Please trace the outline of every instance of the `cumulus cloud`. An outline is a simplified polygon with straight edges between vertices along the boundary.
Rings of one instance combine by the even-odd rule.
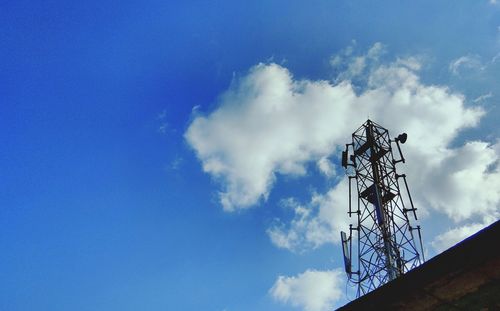
[[[334,87],[326,81],[294,81],[288,70],[276,64],[260,64],[252,68],[248,75],[236,83],[223,95],[218,109],[209,115],[196,117],[189,127],[185,135],[188,142],[194,149],[202,162],[204,171],[221,180],[223,188],[220,194],[220,200],[224,208],[229,211],[254,205],[261,199],[267,197],[278,173],[287,175],[304,175],[306,171],[305,164],[310,161],[317,161],[331,153],[335,146],[347,132],[339,129],[347,129],[343,111],[356,96],[348,83]],[[337,102],[344,104],[340,106],[332,104]]]
[[[276,300],[283,303],[289,304],[295,307],[300,307],[306,311],[321,311],[332,310],[338,300],[342,297],[343,273],[339,268],[334,270],[319,271],[315,270],[307,270],[299,275],[290,277],[286,276],[279,276],[270,291],[271,296]]]
[[[494,220],[491,216],[489,219],[484,222],[478,223],[472,223],[454,228],[447,231],[446,232],[435,237],[431,243],[431,245],[437,253],[439,253],[451,247],[460,242],[464,239],[472,235],[494,222]]]
[[[287,249],[295,252],[299,252],[311,248],[316,248],[326,243],[337,243],[340,239],[339,235],[340,230],[345,230],[348,225],[348,219],[346,210],[347,202],[347,183],[345,179],[339,184],[325,194],[314,194],[309,202],[303,205],[293,199],[284,200],[284,206],[293,210],[294,214],[294,218],[288,225],[279,221],[269,228],[267,232],[271,240],[277,247]]]
[[[221,183],[220,201],[225,210],[232,211],[257,205],[269,196],[278,175],[304,176],[313,162],[327,176],[335,171],[331,161],[351,138],[351,133],[370,116],[372,120],[388,128],[394,136],[404,131],[408,133],[409,138],[403,149],[408,162],[397,169],[407,174],[414,199],[421,216],[432,209],[458,223],[498,213],[500,202],[499,146],[480,141],[470,141],[461,145],[454,142],[461,131],[477,125],[484,112],[479,106],[468,107],[464,96],[443,86],[421,83],[419,76],[420,62],[415,58],[398,59],[392,63],[380,64],[375,60],[383,49],[375,46],[366,55],[356,55],[349,48],[332,58],[332,62],[345,69],[344,79],[334,81],[297,79],[285,68],[276,64],[260,64],[253,67],[246,76],[235,80],[229,89],[221,96],[216,109],[207,115],[197,114],[185,134],[186,140],[195,151],[202,164],[204,170]],[[343,226],[347,203],[346,182],[341,182],[325,193],[314,193],[309,200],[290,199],[288,206],[295,214],[290,221],[277,220],[268,232],[273,243],[280,247],[296,251],[302,248],[315,248],[327,243],[336,243],[339,229]],[[362,90],[355,88],[350,80],[360,56],[366,63],[359,72],[365,82]],[[458,59],[449,69],[459,72],[468,61]]]
[[[445,212],[449,217],[456,221],[463,221],[474,216],[484,216],[497,214],[499,210],[500,194],[500,169],[498,164],[500,157],[498,150],[498,144],[493,146],[483,142],[473,141],[455,149],[450,149],[444,152],[440,164],[436,167],[431,167],[432,171],[425,176],[428,180],[426,186],[421,187],[430,205],[438,210]]]

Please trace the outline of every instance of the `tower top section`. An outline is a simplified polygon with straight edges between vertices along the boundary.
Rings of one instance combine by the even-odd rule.
[[[347,144],[345,149],[342,153],[342,165],[346,170],[349,181],[349,205],[348,214],[354,220],[349,229],[349,235],[341,231],[341,236],[346,270],[349,280],[358,286],[357,296],[361,296],[382,285],[398,277],[413,268],[421,264],[423,257],[420,226],[410,224],[410,217],[417,221],[416,211],[409,190],[405,174],[398,174],[395,169],[398,163],[405,162],[400,145],[405,143],[408,138],[406,133],[398,135],[395,139],[391,139],[388,130],[369,119],[352,134],[352,142]],[[353,206],[351,196],[352,181],[356,182],[357,197]],[[398,159],[394,157],[393,148],[394,144],[398,151]],[[404,186],[404,194],[400,189],[400,184]],[[419,244],[415,241],[417,235]]]

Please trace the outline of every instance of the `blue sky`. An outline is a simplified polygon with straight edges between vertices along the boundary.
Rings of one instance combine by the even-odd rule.
[[[430,257],[500,217],[499,137],[500,55],[500,5],[494,1],[383,1],[377,4],[370,1],[181,1],[20,1],[3,1],[0,5],[0,274],[0,310],[260,310],[324,310],[347,302],[338,236],[342,216],[347,207],[337,202],[348,197],[342,188],[343,172],[338,166],[338,149],[368,115],[396,135],[402,130],[409,132],[407,173],[420,210],[426,251]],[[409,97],[409,105],[400,106]]]

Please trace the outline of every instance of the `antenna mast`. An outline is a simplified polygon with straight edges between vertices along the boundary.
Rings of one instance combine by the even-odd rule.
[[[357,297],[361,296],[409,271],[424,261],[420,229],[420,225],[412,226],[408,217],[409,213],[417,221],[416,211],[409,190],[405,174],[396,174],[396,163],[405,162],[400,146],[406,142],[407,137],[405,133],[391,141],[388,130],[368,119],[364,124],[352,134],[352,143],[346,145],[346,150],[342,152],[342,165],[346,170],[349,186],[349,216],[355,219],[355,225],[351,224],[349,228],[349,237],[345,232],[341,232],[346,272],[350,281],[358,286]],[[357,198],[357,203],[353,210],[351,199],[351,182],[356,180]],[[407,198],[406,203],[402,198],[399,184],[401,180],[404,184]],[[399,160],[395,159],[392,150],[392,143],[396,144],[399,154]],[[357,257],[353,263],[352,256],[354,250]],[[418,236],[419,244],[416,244],[415,232]]]

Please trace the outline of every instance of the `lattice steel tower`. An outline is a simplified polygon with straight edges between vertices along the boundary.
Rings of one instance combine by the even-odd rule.
[[[396,174],[396,163],[405,162],[399,143],[404,144],[408,136],[404,133],[391,141],[388,130],[368,119],[364,124],[352,134],[352,143],[346,145],[346,150],[342,152],[342,163],[348,176],[349,186],[349,216],[356,219],[356,224],[351,224],[349,228],[349,237],[345,232],[341,233],[346,272],[350,282],[357,285],[357,297],[361,296],[390,281],[419,265],[424,261],[421,237],[420,226],[411,226],[408,215],[412,215],[417,220],[416,211],[409,190],[405,174]],[[357,205],[353,208],[351,200],[351,183],[355,179],[357,188]],[[399,159],[395,160],[391,143],[395,143],[399,152]],[[404,184],[406,200],[402,197],[400,189],[400,180]],[[419,244],[416,243],[415,235],[417,235]]]

